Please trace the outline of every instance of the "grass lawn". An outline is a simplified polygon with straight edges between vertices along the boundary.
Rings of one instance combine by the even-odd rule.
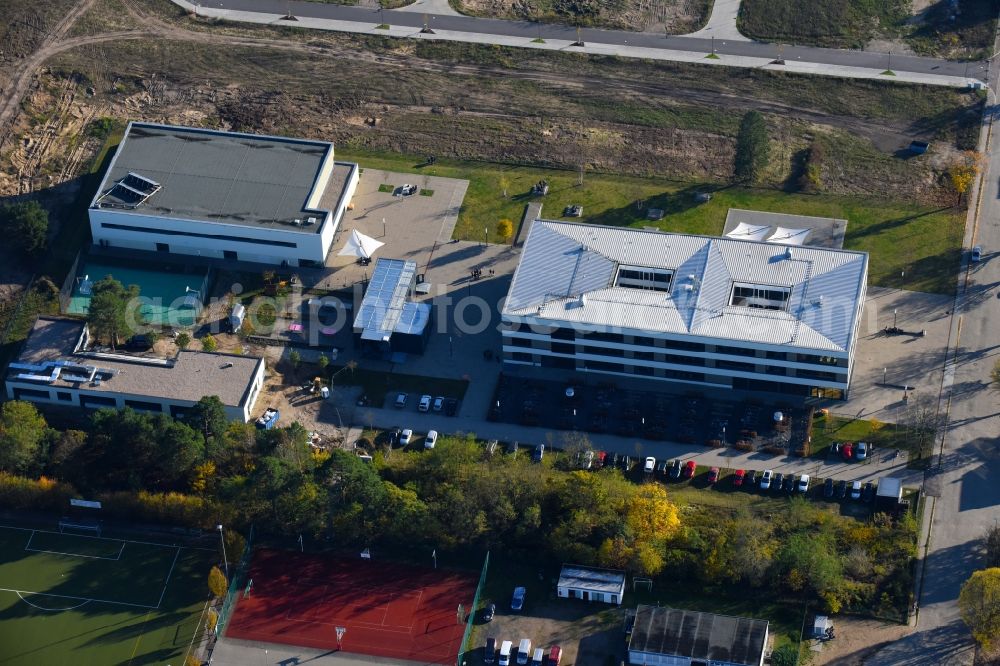
[[[848,219],[845,248],[870,252],[869,284],[951,295],[955,290],[954,269],[960,256],[965,216],[958,211],[897,202],[828,195],[789,194],[781,191],[733,187],[712,184],[696,185],[656,179],[585,173],[582,187],[577,172],[476,162],[439,160],[434,165],[423,167],[424,159],[406,155],[354,152],[338,149],[338,158],[357,161],[364,167],[466,179],[471,181],[452,237],[463,239],[480,239],[483,227],[490,228],[490,239],[496,239],[495,225],[503,218],[512,220],[515,236],[527,203],[536,199],[529,196],[531,186],[543,178],[549,182],[550,194],[540,200],[543,204],[542,216],[547,219],[575,219],[561,217],[565,206],[573,204],[583,205],[582,221],[614,226],[657,227],[665,231],[713,235],[721,234],[729,207]],[[647,208],[662,208],[666,213],[663,219],[653,222],[634,204],[641,199]],[[713,192],[711,202],[698,205],[693,198],[697,191]],[[505,188],[509,198],[501,196]]]
[[[933,445],[929,440],[924,443],[924,451],[921,451],[918,439],[909,435],[909,430],[905,425],[885,423],[869,419],[856,419],[830,415],[815,417],[812,434],[813,458],[826,458],[830,445],[836,442],[849,442],[866,441],[872,443],[876,448],[876,453],[858,464],[869,464],[875,460],[874,455],[883,455],[886,450],[900,449],[908,454],[909,468],[926,469],[931,460],[929,448]]]
[[[5,664],[68,664],[183,663],[201,618],[207,595],[205,580],[210,566],[218,559],[216,553],[205,550],[12,528],[0,528],[0,613],[5,620],[0,624],[0,660]]]

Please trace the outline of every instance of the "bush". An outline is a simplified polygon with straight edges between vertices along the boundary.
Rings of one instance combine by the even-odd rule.
[[[7,236],[8,242],[25,254],[32,256],[38,255],[46,247],[49,225],[48,212],[37,201],[29,201],[5,206],[0,209],[0,228]]]
[[[22,509],[62,511],[67,507],[70,498],[77,496],[77,492],[71,485],[43,477],[37,480],[0,472],[0,507],[15,509]]]

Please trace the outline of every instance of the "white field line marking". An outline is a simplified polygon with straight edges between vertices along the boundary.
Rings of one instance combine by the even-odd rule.
[[[160,598],[157,604],[154,608],[158,609],[162,603],[166,591],[170,581],[170,579],[178,558],[181,551],[181,548],[178,547],[176,551],[175,556],[170,569],[168,572]]]
[[[90,603],[90,600],[83,601],[82,603],[76,605],[63,608],[46,608],[32,603],[23,597],[21,592],[16,592],[22,601],[35,608],[43,611],[54,612],[69,611]]]
[[[24,549],[27,551],[31,550],[30,547],[31,542],[36,531],[32,530]]]
[[[30,595],[43,596],[75,600],[89,602],[93,602],[147,609],[156,609],[156,607],[148,605],[117,601],[112,601],[103,599],[74,596],[31,591],[0,587],[0,591],[16,593],[20,596],[25,594]]]
[[[196,638],[197,638],[203,622],[206,618],[206,613],[212,600],[207,600],[204,606],[195,630],[192,635],[189,645],[185,654],[185,660],[190,656]],[[208,630],[207,623],[206,621],[205,626],[206,631]]]
[[[116,561],[120,559],[121,552],[115,557],[94,556],[58,551],[39,549],[27,548],[24,550],[31,552],[52,554],[65,556],[99,560]]]

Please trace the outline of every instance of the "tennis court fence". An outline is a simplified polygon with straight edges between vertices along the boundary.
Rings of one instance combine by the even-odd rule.
[[[244,586],[247,569],[250,561],[253,547],[254,530],[251,524],[245,547],[229,582],[228,590],[216,625],[216,635],[221,637],[230,618],[240,595],[244,594]]]
[[[468,644],[479,604],[480,598],[483,591],[488,569],[490,555],[489,550],[486,554],[472,604],[468,610],[468,616],[456,662],[456,666],[462,666],[465,653],[468,651]]]

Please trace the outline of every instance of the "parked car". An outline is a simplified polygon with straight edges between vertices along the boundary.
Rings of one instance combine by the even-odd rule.
[[[832,478],[828,478],[824,480],[823,491],[823,496],[828,499],[833,498],[834,494],[835,487],[835,483]]]
[[[849,442],[841,444],[840,451],[841,455],[845,461],[850,461],[853,457],[853,444]]]
[[[619,468],[621,464],[621,454],[617,453],[613,453],[610,459],[610,465],[614,468]]]
[[[433,404],[433,411],[439,412],[442,411],[445,403],[445,398],[440,396],[434,399]]]
[[[784,481],[784,473],[775,473],[772,482],[771,488],[775,491],[781,491]]]
[[[482,620],[487,623],[492,621],[495,615],[496,608],[495,604],[491,603],[483,609]]]
[[[866,482],[863,487],[862,494],[862,498],[864,502],[871,502],[874,500],[876,492],[876,486],[871,482]]]
[[[527,665],[530,657],[531,649],[531,640],[528,638],[522,638],[519,643],[517,655],[517,663],[522,666]]]
[[[761,490],[769,490],[771,486],[772,482],[774,478],[774,472],[769,469],[765,469],[760,478],[759,486]]]
[[[833,455],[836,455],[840,453],[841,443],[835,442],[830,444],[829,453]]]
[[[483,661],[487,664],[493,664],[496,656],[497,642],[495,637],[489,636],[486,640],[483,651]]]
[[[450,398],[445,401],[444,411],[447,416],[453,416],[457,413],[458,401],[452,398]]]
[[[667,477],[669,463],[665,459],[657,462],[656,469],[656,474],[665,478]]]
[[[422,412],[427,412],[430,410],[432,401],[432,396],[426,394],[421,396],[418,405],[418,410]]]
[[[541,462],[544,456],[545,450],[545,444],[538,444],[534,450],[532,454],[532,460],[535,462]]]
[[[810,476],[806,474],[803,474],[799,476],[798,482],[796,488],[797,492],[803,493],[807,493],[809,489],[810,481]]]
[[[399,189],[399,196],[410,196],[417,191],[417,187],[412,184],[403,184]]]
[[[548,666],[560,666],[562,652],[561,647],[556,645],[551,647],[550,648],[548,656]]]
[[[608,457],[607,452],[603,451],[598,451],[596,455],[595,464],[596,468],[602,468],[606,465]]]
[[[646,457],[644,463],[643,471],[647,474],[652,474],[654,471],[656,463],[655,457]]]
[[[406,406],[408,398],[408,394],[401,392],[397,394],[394,404],[396,408],[403,408]]]
[[[522,611],[526,595],[526,587],[519,586],[514,588],[511,604],[511,610],[516,611]]]
[[[712,467],[709,472],[708,477],[708,484],[711,485],[717,482],[719,477],[720,471],[718,467]]]
[[[835,494],[836,499],[843,499],[846,497],[848,486],[847,480],[839,480],[836,485]]]
[[[497,439],[490,439],[486,444],[485,449],[487,456],[492,457],[496,451],[498,447],[499,443]]]
[[[742,487],[746,474],[745,470],[739,469],[735,471],[733,476],[732,483],[734,487]]]
[[[857,460],[864,460],[868,457],[869,449],[869,445],[865,442],[858,442],[855,447],[854,452],[854,458]]]
[[[424,449],[431,449],[435,448],[437,437],[438,439],[438,434],[436,430],[430,430],[427,434],[424,441]]]
[[[580,464],[582,469],[590,470],[594,467],[595,453],[593,450],[587,450],[582,453]]]
[[[972,248],[971,255],[971,262],[977,263],[981,261],[982,257],[983,250],[982,246],[977,244]]]
[[[795,492],[796,484],[796,480],[794,474],[786,474],[782,486],[782,490],[785,492],[790,494]]]
[[[683,476],[688,479],[692,478],[695,474],[697,465],[695,461],[689,460],[684,467],[684,471]]]
[[[518,451],[519,445],[518,441],[515,440],[508,443],[506,447],[506,454],[516,455]]]
[[[499,654],[499,666],[509,666],[511,661],[511,655],[513,648],[513,643],[509,639],[502,642]]]
[[[746,474],[744,480],[744,487],[748,490],[753,490],[757,485],[759,476],[757,471],[751,469],[746,471]]]
[[[531,666],[542,666],[544,658],[544,649],[540,647],[535,647],[533,655],[531,662],[530,661]]]
[[[619,466],[623,471],[627,472],[631,469],[632,461],[628,455],[623,454],[619,459]]]
[[[670,463],[669,470],[669,478],[676,480],[681,477],[682,469],[682,464],[680,460],[675,460]]]
[[[861,498],[862,492],[862,485],[860,481],[855,481],[851,483],[850,494],[850,499],[857,500]]]
[[[401,434],[399,441],[400,445],[404,447],[409,445],[412,441],[413,433],[412,429],[404,429]]]

